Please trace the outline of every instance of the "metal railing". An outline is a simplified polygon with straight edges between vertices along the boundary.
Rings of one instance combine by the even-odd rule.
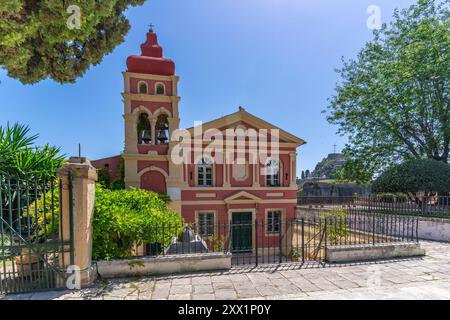
[[[246,223],[233,223],[229,221],[221,221],[207,225],[189,224],[182,226],[161,225],[153,227],[149,232],[153,232],[155,241],[147,244],[136,251],[136,255],[157,257],[158,256],[224,252],[232,254],[232,262],[234,266],[248,265],[275,264],[312,261],[323,262],[325,258],[326,249],[330,246],[372,245],[397,242],[418,242],[418,216],[396,215],[389,215],[340,209],[329,211],[317,210],[312,216],[285,221],[270,222],[265,220],[258,220]]]
[[[0,292],[7,293],[14,293],[54,289],[61,287],[65,284],[65,267],[73,263],[73,239],[72,234],[64,236],[60,226],[63,222],[60,215],[61,203],[61,182],[54,176],[33,175],[25,176],[16,176],[0,175]],[[71,177],[69,174],[69,192],[72,188]],[[69,206],[73,205],[68,201]]]
[[[372,195],[368,196],[352,196],[348,197],[334,196],[330,197],[314,196],[298,196],[297,202],[300,207],[321,208],[343,207],[344,208],[357,208],[371,212],[380,213],[399,214],[414,215],[447,217],[450,218],[450,196],[439,196],[419,197],[414,201],[403,195]]]

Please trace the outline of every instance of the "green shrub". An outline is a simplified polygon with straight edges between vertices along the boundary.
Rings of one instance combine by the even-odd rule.
[[[383,194],[379,194],[376,198],[375,197],[376,201],[384,203],[403,203],[407,201],[407,197],[405,194],[401,193],[396,194],[394,193],[381,193]]]
[[[98,177],[97,181],[101,186],[106,188],[110,188],[111,182],[110,176],[108,171],[104,168],[99,168],[98,170],[97,168],[97,173]]]
[[[30,205],[24,209],[24,216],[30,217],[31,225],[37,228],[37,238],[35,232],[31,236],[32,238],[28,241],[44,242],[45,240],[58,239],[59,225],[59,217],[60,213],[59,208],[59,187],[58,180],[55,180],[53,191],[46,192],[45,196],[41,196],[38,200],[33,201]]]
[[[326,233],[327,239],[330,244],[338,244],[342,238],[346,238],[349,234],[349,227],[345,220],[347,215],[345,209],[333,209],[330,211],[324,212],[323,217],[324,221],[326,218]],[[324,223],[325,221],[320,222]]]
[[[450,165],[440,161],[426,159],[421,160],[410,160],[398,165],[394,165],[386,170],[373,182],[372,189],[376,193],[387,192],[395,193],[399,192],[406,193],[431,192],[450,192]]]
[[[5,257],[10,257],[12,254],[10,248],[7,248],[11,245],[10,236],[7,234],[0,234],[0,256]]]
[[[135,245],[140,245],[144,243],[157,244],[159,248],[161,243],[166,245],[170,243],[172,236],[178,235],[182,230],[184,223],[179,214],[168,208],[165,198],[155,193],[137,189],[115,190],[104,189],[98,182],[96,188],[93,227],[93,259],[99,260],[101,259],[108,260],[116,258],[123,258],[132,256],[132,252]],[[59,188],[55,187],[54,193],[48,192],[28,208],[32,224],[38,226],[38,240],[34,236],[30,241],[42,242],[58,234],[59,220]],[[53,198],[53,215],[52,212],[52,196]],[[36,218],[36,204],[37,206],[37,221]]]
[[[172,237],[180,233],[184,225],[183,221],[179,214],[169,209],[164,201],[155,193],[137,189],[119,190],[108,190],[97,185],[94,218],[93,251],[93,259],[103,259],[107,260],[115,258],[123,258],[132,256],[134,245],[140,245],[144,243],[153,244],[162,244],[166,245],[170,243]]]

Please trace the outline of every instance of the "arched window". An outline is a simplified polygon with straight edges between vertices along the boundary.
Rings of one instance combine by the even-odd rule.
[[[139,144],[151,144],[152,140],[151,130],[151,126],[148,115],[145,113],[141,113],[139,116],[137,125],[138,141]]]
[[[168,144],[170,138],[169,135],[169,129],[168,116],[165,114],[160,114],[157,119],[156,126],[155,125],[157,145],[163,145]]]
[[[273,187],[279,187],[280,185],[280,164],[279,160],[275,159],[268,159],[265,166],[266,184],[266,186]]]
[[[165,95],[165,88],[164,84],[160,83],[159,82],[156,86],[156,95]]]
[[[147,94],[148,92],[148,88],[147,83],[143,82],[140,82],[138,86],[138,90],[139,94]]]
[[[197,185],[200,186],[212,186],[213,184],[213,164],[211,160],[207,158],[201,158],[197,163]]]

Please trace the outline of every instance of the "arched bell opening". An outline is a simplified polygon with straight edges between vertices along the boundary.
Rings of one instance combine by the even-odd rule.
[[[169,136],[169,126],[168,115],[164,114],[160,114],[157,118],[156,127],[155,125],[156,136],[156,140],[158,145],[167,145],[169,142],[170,137]]]
[[[147,114],[146,113],[142,113],[139,115],[137,127],[138,139],[138,143],[141,144],[151,144],[152,142],[151,126],[149,118]]]

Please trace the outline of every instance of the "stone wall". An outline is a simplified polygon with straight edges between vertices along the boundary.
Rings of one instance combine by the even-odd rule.
[[[229,270],[231,267],[231,254],[219,253],[207,253],[203,254],[194,254],[174,255],[154,257],[145,257],[133,259],[126,259],[106,261],[97,261],[98,272],[102,278],[110,278],[129,277],[155,275],[196,272],[202,271]]]
[[[429,240],[450,242],[450,219],[434,218],[426,218],[424,217],[419,219],[419,239]]]
[[[374,245],[370,244],[345,246],[330,246],[326,248],[325,261],[333,263],[340,263],[362,261],[408,257],[421,256],[425,255],[425,250],[421,248],[419,243],[383,243]]]

